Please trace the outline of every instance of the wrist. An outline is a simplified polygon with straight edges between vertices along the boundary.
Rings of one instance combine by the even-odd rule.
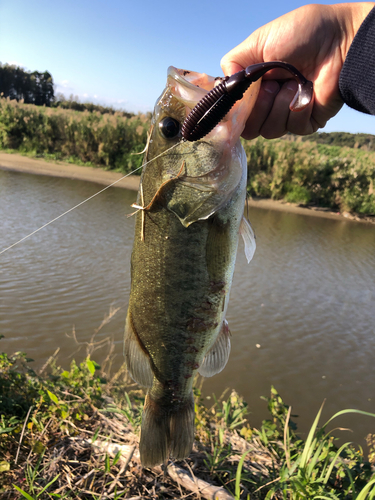
[[[356,3],[345,3],[332,5],[331,7],[337,20],[341,35],[340,47],[342,60],[344,62],[347,54],[354,38],[364,20],[375,5],[373,2],[360,2]]]

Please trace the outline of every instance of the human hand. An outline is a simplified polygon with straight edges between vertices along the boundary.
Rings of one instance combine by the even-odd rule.
[[[309,80],[314,83],[314,99],[303,111],[293,112],[289,111],[289,105],[297,89],[297,84],[286,71],[276,69],[264,75],[257,101],[248,119],[242,136],[246,139],[251,139],[261,135],[268,139],[279,137],[288,132],[300,135],[310,134],[322,127],[339,111],[343,104],[339,91],[339,78],[342,66],[351,43],[362,22],[375,4],[366,2],[330,5],[307,5],[293,11],[271,22],[255,31],[243,42],[223,57],[221,65],[225,75],[231,75],[254,63],[278,60],[287,62],[293,65]]]

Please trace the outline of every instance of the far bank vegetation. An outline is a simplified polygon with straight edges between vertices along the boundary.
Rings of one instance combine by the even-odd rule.
[[[248,190],[251,197],[266,198],[364,215],[375,215],[375,136],[367,134],[329,133],[316,133],[306,137],[288,135],[281,139],[267,140],[260,138],[250,141],[243,141],[248,163]],[[58,160],[85,165],[91,165],[128,174],[142,164],[142,155],[134,155],[144,149],[150,124],[151,114],[134,114],[88,103],[81,103],[75,98],[66,99],[61,95],[51,100],[50,105],[39,106],[25,103],[22,99],[18,100],[11,95],[0,99],[0,150],[14,151],[51,160]]]

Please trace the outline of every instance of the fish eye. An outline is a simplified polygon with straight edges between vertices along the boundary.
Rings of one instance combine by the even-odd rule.
[[[159,127],[160,131],[164,138],[168,139],[172,139],[176,137],[180,134],[180,126],[179,122],[175,119],[167,116],[167,117],[163,118],[159,123]]]

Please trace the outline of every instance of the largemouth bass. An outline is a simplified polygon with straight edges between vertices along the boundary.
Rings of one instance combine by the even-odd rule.
[[[239,233],[243,234],[248,261],[251,257],[256,246],[251,226],[243,217],[246,191],[247,169],[246,157],[239,140],[247,115],[256,99],[259,83],[252,85],[243,98],[214,130],[201,141],[187,142],[181,139],[181,125],[192,108],[215,84],[215,79],[209,76],[169,67],[167,85],[155,106],[138,194],[134,244],[131,261],[131,291],[125,329],[124,353],[128,370],[135,381],[148,388],[142,419],[140,443],[140,455],[143,466],[153,466],[164,462],[171,456],[179,460],[189,455],[194,439],[194,404],[192,386],[196,372],[207,378],[219,372],[226,366],[230,350],[229,328],[225,319],[237,250]]]

